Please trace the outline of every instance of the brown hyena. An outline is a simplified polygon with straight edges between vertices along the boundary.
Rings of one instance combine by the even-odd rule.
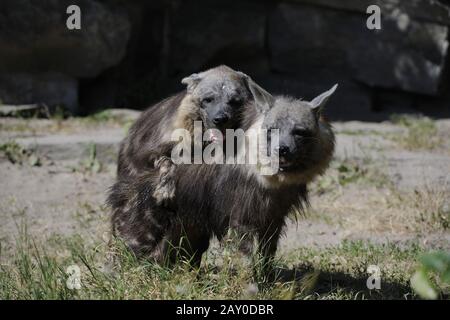
[[[225,66],[220,66],[197,74],[197,73],[183,79],[182,83],[188,86],[186,90],[162,101],[147,109],[131,127],[127,136],[122,142],[120,146],[118,162],[118,179],[135,177],[149,169],[156,168],[160,170],[159,181],[151,192],[158,203],[165,203],[173,197],[175,189],[174,181],[170,178],[174,174],[175,167],[170,159],[171,151],[176,142],[171,141],[172,132],[176,129],[185,129],[192,133],[195,121],[202,121],[205,128],[216,128],[223,131],[228,128],[234,129],[246,126],[242,121],[242,113],[255,109],[255,105],[263,103],[265,91],[244,74]]]
[[[167,256],[172,260],[179,254],[193,259],[193,264],[199,264],[203,253],[208,249],[210,238],[214,235],[221,239],[231,230],[235,230],[241,240],[240,248],[245,254],[253,251],[252,243],[257,240],[257,248],[267,262],[273,257],[288,214],[294,207],[302,209],[308,203],[307,184],[326,170],[334,152],[334,136],[331,126],[321,117],[321,110],[328,99],[335,91],[336,86],[308,102],[286,97],[273,97],[266,95],[262,113],[248,112],[243,115],[246,123],[251,124],[245,129],[254,129],[258,131],[279,129],[279,144],[268,142],[266,151],[277,154],[279,158],[279,167],[273,175],[262,175],[263,164],[223,165],[180,165],[176,167],[174,176],[176,187],[174,202],[176,210],[171,214],[157,204],[151,196],[158,174],[156,170],[150,171],[133,180],[125,179],[118,181],[113,187],[109,196],[109,203],[114,212],[112,223],[116,232],[137,255],[151,257],[158,261],[162,261],[166,257],[170,246],[182,245],[177,254]]]

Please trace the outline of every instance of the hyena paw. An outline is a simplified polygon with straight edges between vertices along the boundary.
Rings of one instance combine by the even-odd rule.
[[[170,158],[163,156],[155,161],[155,168],[159,168],[159,181],[154,190],[153,195],[158,205],[168,205],[175,195],[175,185],[174,178],[176,165],[172,161]]]
[[[154,165],[155,168],[159,169],[161,177],[174,171],[175,165],[170,158],[169,158],[165,156],[161,156],[161,157],[155,160]]]

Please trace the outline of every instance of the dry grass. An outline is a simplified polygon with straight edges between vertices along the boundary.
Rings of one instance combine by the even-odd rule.
[[[101,241],[90,243],[80,236],[66,237],[59,237],[45,243],[38,242],[22,233],[18,239],[17,248],[12,258],[0,259],[0,299],[7,299],[330,299],[413,298],[414,294],[408,284],[408,280],[414,271],[418,257],[422,250],[417,246],[401,249],[393,245],[375,245],[359,242],[344,242],[340,246],[321,249],[307,248],[296,249],[284,258],[276,261],[274,266],[277,276],[276,282],[269,282],[262,276],[255,275],[247,265],[238,263],[239,259],[232,250],[223,250],[216,253],[210,250],[200,269],[194,269],[189,266],[189,262],[181,261],[171,268],[156,265],[148,261],[138,260],[117,241],[114,248],[120,262],[112,269],[107,267],[106,260],[108,248],[106,243]],[[382,290],[368,290],[366,286],[367,268],[369,264],[375,264],[382,268]],[[81,285],[80,289],[70,289],[67,285],[69,265],[79,267]]]
[[[427,117],[415,115],[395,115],[390,119],[394,123],[402,126],[408,129],[402,134],[390,135],[389,138],[408,150],[432,150],[437,148],[442,145],[443,142],[440,135],[439,135],[437,127],[434,121]]]
[[[330,224],[336,224],[356,234],[361,233],[391,233],[396,235],[416,233],[424,234],[428,232],[448,230],[449,226],[450,213],[445,201],[449,198],[445,191],[429,189],[410,191],[396,191],[391,189],[365,188],[351,187],[336,193],[313,197],[312,202],[313,211],[309,215],[323,220]]]
[[[395,234],[418,233],[424,234],[428,232],[449,230],[450,226],[450,208],[448,188],[446,184],[437,185],[425,184],[425,187],[413,190],[399,190],[386,174],[379,169],[383,164],[377,164],[368,158],[360,161],[347,159],[340,161],[335,161],[325,176],[319,178],[312,186],[312,209],[309,215],[310,219],[319,219],[333,225],[338,225],[356,234],[361,232],[376,233],[391,233]]]
[[[55,115],[52,119],[39,119],[29,118],[25,119],[19,118],[0,118],[0,131],[19,134],[25,134],[28,136],[47,134],[66,133],[64,134],[82,132],[86,130],[96,130],[100,126],[107,128],[123,128],[127,130],[133,122],[133,119],[120,114],[116,114],[109,110],[105,110],[86,117],[80,118],[70,117],[66,118],[62,116]]]

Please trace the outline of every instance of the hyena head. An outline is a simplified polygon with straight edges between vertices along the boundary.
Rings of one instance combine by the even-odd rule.
[[[187,87],[187,91],[191,96],[193,101],[202,109],[204,125],[208,128],[218,128],[223,134],[228,129],[237,129],[242,127],[242,115],[251,104],[255,105],[257,109],[263,102],[268,93],[254,82],[250,77],[243,73],[222,65],[200,73],[195,73],[181,80]]]
[[[337,84],[329,90],[318,96],[309,102],[287,97],[275,97],[273,107],[268,110],[261,125],[261,129],[265,129],[268,133],[267,154],[274,154],[278,156],[278,170],[272,175],[261,177],[266,184],[274,187],[289,184],[306,184],[318,175],[323,173],[328,166],[334,150],[334,135],[331,126],[321,117],[321,112],[327,101],[337,88]],[[279,135],[278,144],[270,141],[271,129],[277,129]]]

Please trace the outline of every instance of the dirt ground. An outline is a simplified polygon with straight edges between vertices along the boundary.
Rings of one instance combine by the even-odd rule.
[[[351,122],[334,124],[337,134],[337,151],[331,169],[312,186],[311,208],[295,222],[289,223],[286,233],[280,244],[280,255],[302,248],[319,248],[338,245],[347,240],[365,240],[376,243],[391,243],[408,246],[413,243],[429,248],[450,249],[450,120],[430,120],[419,118],[400,117],[389,122],[375,123]],[[0,240],[3,252],[7,252],[14,247],[14,240],[21,226],[27,225],[29,234],[38,239],[46,239],[75,234],[80,234],[88,239],[102,238],[107,240],[109,230],[108,213],[104,206],[105,192],[114,181],[116,156],[119,141],[125,135],[126,129],[138,113],[131,111],[110,110],[99,116],[81,119],[55,119],[51,120],[0,118]]]

